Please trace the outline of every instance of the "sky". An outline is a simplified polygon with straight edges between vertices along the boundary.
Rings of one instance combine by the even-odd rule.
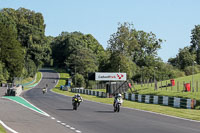
[[[165,40],[161,45],[161,49],[158,51],[158,55],[165,63],[170,57],[175,57],[178,53],[179,49],[190,45],[191,37],[191,31],[194,27],[196,25],[200,24],[200,0],[0,0],[0,9],[5,8],[12,8],[17,9],[23,7],[43,14],[44,19],[46,26],[45,35],[58,36],[62,31],[69,32],[79,31],[85,34],[92,34],[105,49],[106,49],[108,45],[107,42],[112,34],[116,32],[118,27],[118,23],[128,22],[133,24],[136,30],[142,30],[146,32],[153,32],[156,36],[158,38]]]

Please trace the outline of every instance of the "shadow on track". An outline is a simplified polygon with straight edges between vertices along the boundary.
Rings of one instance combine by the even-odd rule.
[[[114,113],[114,111],[96,111],[94,112],[101,113]]]
[[[66,111],[73,111],[73,109],[57,109],[55,110]]]

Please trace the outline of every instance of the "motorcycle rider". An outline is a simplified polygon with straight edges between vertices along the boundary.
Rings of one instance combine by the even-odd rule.
[[[119,93],[115,95],[113,106],[115,107],[115,104],[118,98],[122,100],[122,95]]]
[[[44,87],[42,90],[44,95],[45,92],[47,92],[47,87]]]
[[[72,106],[75,101],[75,97],[76,98],[79,100],[81,100],[81,103],[83,101],[82,96],[81,98],[80,94],[75,94],[72,98]],[[80,104],[80,102],[78,102],[78,107]]]

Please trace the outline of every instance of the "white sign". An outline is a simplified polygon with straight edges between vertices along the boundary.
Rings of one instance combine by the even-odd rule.
[[[95,75],[95,80],[104,81],[126,81],[126,73],[104,73],[96,72]]]

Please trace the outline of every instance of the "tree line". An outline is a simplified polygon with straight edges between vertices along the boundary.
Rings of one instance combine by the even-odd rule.
[[[191,71],[194,65],[195,69],[194,72],[199,72],[200,68],[199,66],[200,62],[200,26],[198,25],[192,30],[191,45],[179,50],[179,52],[175,58],[170,58],[167,63],[163,62],[161,58],[158,56],[157,52],[161,47],[163,40],[157,38],[155,34],[151,32],[150,33],[140,30],[136,30],[132,24],[127,22],[118,24],[117,31],[111,35],[106,49],[90,34],[84,34],[80,32],[61,32],[61,34],[56,37],[49,36],[45,36],[45,27],[43,15],[41,13],[37,13],[28,9],[22,8],[15,10],[11,8],[5,8],[0,11],[0,82],[12,82],[15,77],[27,77],[34,76],[38,69],[44,66],[51,66],[61,68],[70,73],[73,78],[73,83],[79,86],[89,86],[88,73],[95,72],[126,72],[128,77],[127,78],[131,80],[138,81],[154,79],[159,80],[163,80],[192,74]]]

